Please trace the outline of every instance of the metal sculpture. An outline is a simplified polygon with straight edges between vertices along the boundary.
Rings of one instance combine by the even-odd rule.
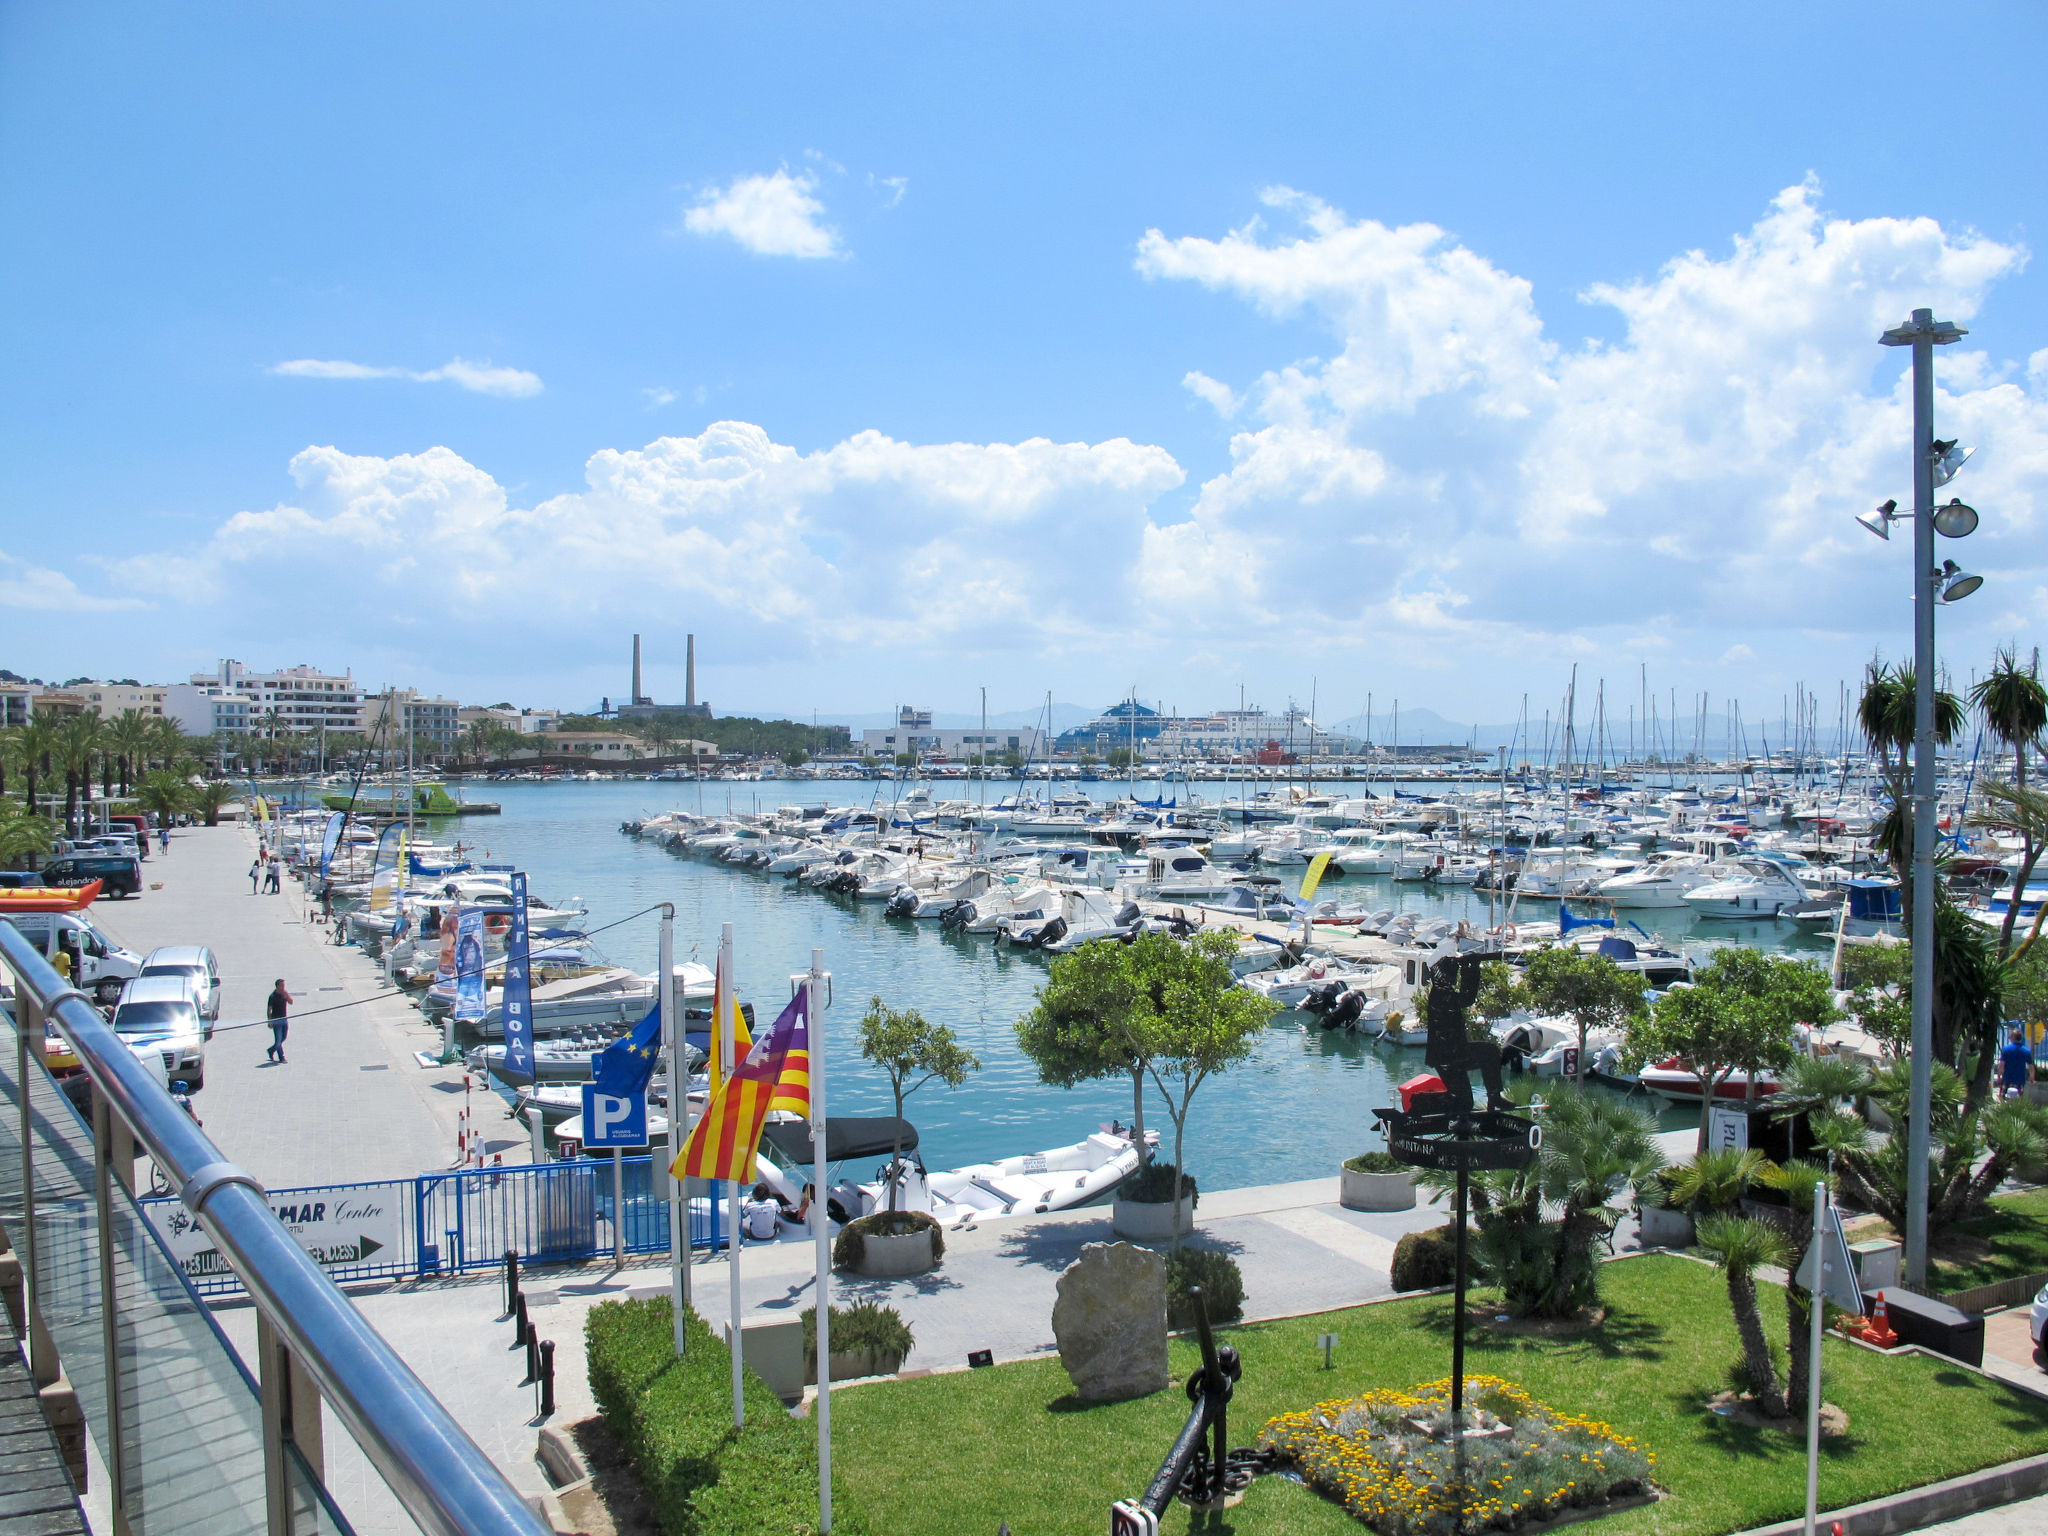
[[[1404,1108],[1375,1109],[1391,1155],[1408,1165],[1456,1173],[1455,1282],[1451,1408],[1453,1425],[1462,1425],[1469,1174],[1476,1169],[1517,1169],[1533,1163],[1541,1144],[1541,1130],[1502,1091],[1500,1052],[1493,1040],[1468,1040],[1465,1020],[1481,986],[1481,969],[1488,955],[1475,953],[1447,957],[1428,968],[1426,1063],[1436,1071],[1442,1089],[1412,1094]],[[1484,1104],[1475,1103],[1470,1072],[1476,1067],[1487,1092]]]

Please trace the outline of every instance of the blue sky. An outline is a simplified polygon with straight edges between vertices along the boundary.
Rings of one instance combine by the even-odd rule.
[[[1425,702],[1451,718],[1511,719],[1524,692],[1554,699],[1569,671],[1771,704],[1796,680],[1821,689],[1908,641],[1904,556],[1848,522],[1907,482],[1899,360],[1874,333],[1927,301],[1972,329],[1944,364],[1943,422],[1980,445],[1957,487],[1986,517],[1959,557],[1991,580],[1943,620],[1947,655],[1965,673],[2004,639],[2033,645],[2048,614],[2048,301],[2036,263],[2048,15],[2035,5],[1958,7],[1946,33],[1906,6],[1085,6],[688,9],[349,5],[180,8],[21,4],[0,11],[0,273],[11,299],[0,391],[0,664],[25,673],[177,677],[226,653],[260,665],[308,661],[475,698],[580,705],[623,690],[628,634],[646,634],[655,693],[680,694],[681,634],[698,632],[703,691],[722,709],[871,711],[903,698],[945,709],[1139,693],[1193,709],[1251,697]]]

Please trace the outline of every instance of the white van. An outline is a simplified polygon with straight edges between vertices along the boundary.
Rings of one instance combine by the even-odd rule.
[[[17,913],[6,914],[0,921],[9,922],[48,959],[54,961],[60,946],[74,950],[80,968],[72,983],[104,1004],[116,1002],[126,981],[140,975],[143,958],[111,941],[82,913]]]

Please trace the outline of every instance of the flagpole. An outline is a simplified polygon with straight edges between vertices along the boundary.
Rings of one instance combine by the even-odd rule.
[[[823,979],[822,949],[814,948],[806,989],[806,1012],[811,1130],[814,1155],[810,1212],[815,1242],[816,1279],[814,1288],[817,1392],[815,1406],[818,1434],[820,1534],[829,1536],[832,1526],[830,1356],[830,1238],[825,1184],[828,1142],[825,1100],[825,1047],[820,983]]]
[[[730,1231],[728,1249],[731,1365],[734,1427],[744,1426],[742,1319],[740,1255],[742,1236],[740,1225],[740,1185],[736,1180],[728,1182],[728,1210]],[[733,924],[723,923],[720,942],[721,974],[725,981],[724,996],[719,1003],[724,1015],[719,1021],[721,1070],[729,1084],[736,1062],[733,1021],[738,1012],[733,967]]]
[[[684,1356],[686,1345],[685,1309],[687,1304],[688,1212],[683,1182],[673,1173],[673,1165],[687,1141],[688,1079],[684,1069],[684,1023],[676,1002],[674,983],[674,904],[664,904],[659,933],[657,994],[667,1058],[669,1139],[668,1143],[671,1288],[673,1347],[677,1358]]]
[[[1821,1402],[1821,1352],[1826,1270],[1829,1250],[1826,1240],[1831,1231],[1829,1191],[1824,1180],[1814,1186],[1814,1283],[1808,1293],[1809,1308],[1808,1439],[1804,1536],[1815,1536],[1817,1515],[1819,1437]]]

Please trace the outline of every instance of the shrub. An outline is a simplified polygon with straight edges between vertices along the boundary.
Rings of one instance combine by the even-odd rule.
[[[833,1246],[833,1262],[836,1268],[853,1269],[858,1267],[864,1255],[864,1239],[866,1235],[899,1236],[921,1231],[929,1232],[934,1265],[942,1260],[944,1253],[943,1231],[938,1221],[928,1213],[909,1211],[883,1211],[864,1216],[842,1226]]]
[[[1118,1189],[1118,1198],[1137,1203],[1172,1203],[1175,1170],[1171,1165],[1155,1162],[1146,1165],[1127,1178]],[[1198,1191],[1195,1178],[1182,1172],[1179,1177],[1180,1196],[1198,1203]]]
[[[1207,1316],[1212,1324],[1234,1321],[1243,1316],[1245,1293],[1239,1266],[1230,1254],[1217,1250],[1183,1246],[1169,1257],[1166,1274],[1167,1313],[1169,1328],[1189,1328],[1195,1325],[1195,1312],[1188,1290],[1198,1285],[1203,1290]]]
[[[1395,1291],[1423,1290],[1453,1284],[1455,1280],[1455,1235],[1453,1227],[1448,1224],[1439,1228],[1405,1234],[1398,1240],[1392,1262],[1390,1278]]]
[[[1358,1155],[1346,1161],[1343,1166],[1347,1170],[1360,1173],[1394,1173],[1408,1171],[1408,1167],[1386,1151],[1375,1151]]]
[[[664,1530],[676,1535],[720,1531],[808,1533],[816,1530],[818,1469],[814,1425],[796,1418],[750,1369],[745,1376],[746,1427],[736,1433],[731,1424],[730,1355],[695,1312],[686,1314],[686,1353],[679,1359],[673,1353],[671,1310],[667,1298],[604,1302],[590,1310],[585,1323],[589,1379],[594,1398],[643,1485]],[[866,1536],[872,1527],[834,1479],[835,1532]]]
[[[914,1344],[912,1331],[894,1307],[873,1302],[863,1302],[844,1308],[831,1307],[831,1343],[834,1353],[872,1352],[903,1357],[908,1355]],[[816,1352],[816,1310],[814,1306],[802,1311],[803,1345],[807,1360],[814,1360]]]

